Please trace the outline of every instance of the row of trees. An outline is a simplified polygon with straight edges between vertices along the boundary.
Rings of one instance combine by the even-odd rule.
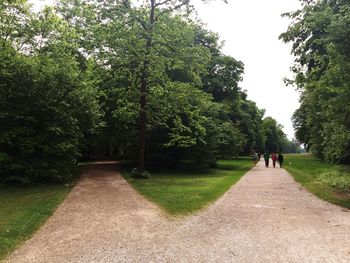
[[[254,150],[261,151],[278,151],[291,145],[280,127],[272,117],[263,118],[264,112],[256,106],[238,86],[243,74],[243,63],[223,54],[221,50],[222,45],[216,34],[207,30],[190,16],[191,8],[187,0],[146,1],[144,5],[134,6],[130,1],[60,0],[55,8],[47,8],[39,13],[33,13],[25,0],[5,1],[0,2],[0,149],[1,181],[17,180],[25,182],[47,179],[59,181],[67,179],[79,158],[89,158],[96,154],[138,160],[136,174],[145,175],[145,161],[173,165],[182,160],[215,164],[217,158],[230,158],[242,153],[250,154]]]
[[[314,155],[329,162],[344,163],[350,163],[350,109],[349,105],[350,97],[350,46],[349,42],[350,30],[350,2],[345,0],[322,0],[314,1],[304,0],[302,9],[285,15],[292,19],[292,23],[286,32],[280,36],[284,41],[293,43],[292,53],[296,56],[295,65],[291,68],[295,74],[295,79],[291,81],[296,84],[301,94],[301,107],[294,113],[293,120],[297,139],[308,147]]]

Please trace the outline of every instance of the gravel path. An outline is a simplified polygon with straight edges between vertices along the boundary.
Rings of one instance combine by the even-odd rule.
[[[207,209],[196,214],[180,219],[169,218],[154,204],[146,200],[128,185],[123,178],[115,172],[115,164],[96,164],[85,170],[83,178],[44,226],[27,242],[8,258],[8,262],[41,262],[45,263],[84,262],[237,262],[350,262],[350,211],[322,201],[300,187],[287,173],[284,169],[263,167],[260,163],[250,171],[221,198]]]

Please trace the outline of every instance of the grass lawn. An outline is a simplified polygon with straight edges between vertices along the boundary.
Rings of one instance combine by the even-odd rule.
[[[285,155],[285,167],[297,182],[301,183],[306,189],[322,199],[343,207],[350,208],[350,166],[338,165],[326,163],[315,158],[308,154],[292,154],[288,155]]]
[[[63,185],[38,185],[34,186],[30,186],[17,188],[0,189],[0,262],[8,253],[12,251],[25,240],[30,237],[39,226],[46,221],[49,216],[53,213],[55,209],[65,197],[70,190],[70,188]]]
[[[180,169],[173,171],[152,172],[151,179],[134,179],[130,177],[130,173],[124,172],[123,175],[131,185],[147,198],[159,205],[167,212],[173,215],[186,215],[207,206],[228,190],[233,183],[237,182],[252,166],[251,158],[241,158],[234,160],[227,160],[219,161],[217,169],[209,169],[199,168],[195,166]]]

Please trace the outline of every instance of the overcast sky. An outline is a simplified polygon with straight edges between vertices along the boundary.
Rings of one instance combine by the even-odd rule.
[[[247,91],[249,99],[255,101],[259,107],[266,110],[266,116],[271,116],[284,126],[284,131],[290,139],[294,137],[294,133],[291,121],[291,117],[293,113],[298,106],[298,94],[293,87],[286,87],[283,82],[283,78],[292,76],[289,70],[294,58],[290,55],[290,45],[286,45],[282,41],[278,40],[278,36],[287,29],[290,21],[286,18],[280,18],[282,13],[299,9],[300,3],[296,0],[228,0],[228,5],[219,0],[204,4],[199,0],[193,0],[199,17],[207,26],[207,28],[219,34],[221,40],[225,41],[223,52],[243,62],[245,66],[244,80],[240,85],[243,89]],[[30,0],[28,1],[40,6],[46,3],[52,3],[52,0]]]
[[[286,18],[281,18],[281,14],[287,12],[296,10],[300,8],[299,0],[228,0],[228,5],[219,0],[204,4],[199,0],[194,0],[197,12],[201,20],[207,24],[208,29],[219,33],[220,38],[225,41],[224,53],[242,61],[245,66],[244,80],[240,85],[243,89],[247,91],[249,99],[255,101],[259,107],[266,109],[266,116],[271,116],[284,126],[284,131],[290,139],[294,137],[294,133],[291,121],[291,117],[296,108],[298,108],[298,94],[293,87],[286,87],[283,82],[283,78],[292,76],[289,69],[293,62],[293,58],[290,54],[290,45],[286,45],[282,41],[278,40],[278,36],[287,29],[290,21]]]

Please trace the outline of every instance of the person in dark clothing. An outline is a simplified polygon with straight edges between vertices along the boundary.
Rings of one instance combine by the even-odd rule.
[[[279,153],[277,158],[278,160],[278,162],[280,166],[281,169],[283,164],[284,158],[284,156],[280,153]]]
[[[265,167],[268,167],[269,165],[269,158],[270,156],[268,152],[266,152],[264,153]]]
[[[252,158],[252,160],[254,164],[254,166],[256,166],[258,162],[258,154],[255,152],[254,151]]]

